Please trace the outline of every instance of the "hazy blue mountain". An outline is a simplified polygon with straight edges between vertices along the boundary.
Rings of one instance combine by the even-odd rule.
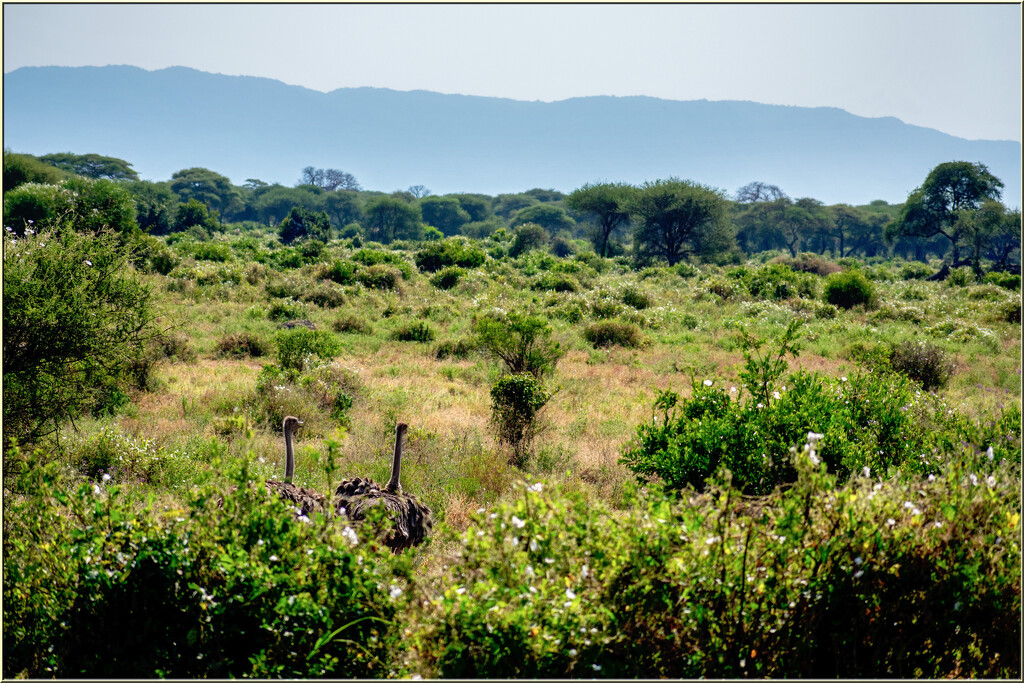
[[[4,147],[33,155],[55,152],[96,153],[127,159],[144,179],[163,180],[179,169],[202,165],[223,174],[239,185],[248,178],[293,185],[306,165],[340,169],[353,173],[365,188],[389,191],[421,183],[437,194],[456,192],[506,193],[541,187],[568,192],[585,183],[602,180],[636,183],[675,175],[733,192],[755,179],[777,185],[793,197],[810,196],[828,203],[902,202],[936,164],[952,160],[981,161],[1006,184],[1004,200],[1009,206],[1021,206],[1021,144],[1014,141],[970,141],[889,118],[863,118],[835,108],[808,108],[729,101],[672,101],[646,97],[584,97],[551,103],[370,88],[348,88],[324,93],[263,78],[216,75],[180,67],[151,71],[129,66],[22,68],[4,75]]]

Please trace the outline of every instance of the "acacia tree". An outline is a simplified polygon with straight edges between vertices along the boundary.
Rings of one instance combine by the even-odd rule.
[[[985,200],[999,200],[1004,185],[1002,181],[990,173],[984,164],[959,161],[941,163],[931,171],[922,185],[910,194],[899,216],[886,230],[886,239],[892,241],[900,237],[930,238],[939,234],[948,241],[952,250],[952,265],[961,265],[960,250],[966,244],[967,226],[961,219],[965,212],[978,209]]]
[[[49,154],[39,157],[39,160],[60,169],[86,177],[97,179],[122,180],[135,181],[139,180],[137,172],[132,168],[132,164],[122,159],[94,154],[79,155],[68,152]]]
[[[602,257],[607,257],[610,238],[616,230],[627,227],[629,220],[629,215],[625,207],[628,200],[635,192],[635,187],[624,183],[595,183],[584,185],[571,193],[567,198],[566,203],[573,210],[590,214],[597,220],[597,228],[592,236],[595,248]]]
[[[313,185],[327,191],[341,190],[360,190],[361,188],[355,177],[350,173],[337,169],[325,169],[308,166],[303,169],[299,185]]]
[[[422,233],[421,218],[419,207],[415,205],[394,197],[381,197],[367,204],[364,210],[365,222],[364,226],[368,237],[386,244],[398,239],[419,239]]]
[[[171,176],[170,188],[178,197],[181,202],[186,202],[191,198],[203,203],[226,219],[231,215],[243,208],[241,192],[231,184],[227,177],[205,168],[197,167],[178,171]]]
[[[283,244],[289,244],[297,240],[306,239],[314,239],[325,243],[331,238],[331,223],[326,213],[312,211],[296,206],[291,209],[288,216],[282,221],[279,227],[280,238]]]
[[[655,258],[664,258],[671,266],[690,255],[708,255],[728,250],[732,242],[725,219],[726,197],[721,191],[689,181],[672,178],[645,183],[626,203],[627,212],[635,226],[634,246],[637,260],[643,262]]]

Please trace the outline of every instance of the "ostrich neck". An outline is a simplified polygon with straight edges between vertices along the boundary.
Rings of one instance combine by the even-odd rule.
[[[285,476],[285,482],[291,483],[294,475],[294,456],[292,438],[292,431],[289,425],[284,428],[286,451]]]
[[[396,493],[401,491],[400,480],[400,475],[402,448],[402,436],[400,433],[396,435],[396,439],[391,477],[386,486],[387,491],[391,493]]]

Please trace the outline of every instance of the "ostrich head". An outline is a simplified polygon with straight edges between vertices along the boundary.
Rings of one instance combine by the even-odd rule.
[[[291,483],[294,473],[294,454],[292,440],[292,435],[295,430],[304,423],[294,416],[286,416],[283,421],[283,429],[286,448],[285,481]]]
[[[408,429],[407,423],[398,423],[396,427],[396,435],[393,464],[391,477],[386,486],[386,490],[391,493],[401,493],[400,477],[402,446],[403,437]]]

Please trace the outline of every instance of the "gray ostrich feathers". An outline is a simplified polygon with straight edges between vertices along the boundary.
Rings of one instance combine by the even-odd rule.
[[[294,455],[292,439],[293,431],[303,424],[299,419],[293,416],[285,416],[283,426],[286,450],[285,477],[283,481],[273,480],[266,480],[265,485],[268,491],[296,507],[298,515],[309,517],[315,513],[322,512],[327,505],[326,497],[314,490],[294,485],[292,481],[294,474]]]
[[[392,525],[383,537],[383,542],[395,553],[423,542],[432,530],[433,520],[431,510],[414,496],[403,492],[400,483],[400,475],[403,438],[408,428],[405,423],[398,423],[397,428],[391,478],[384,487],[369,478],[344,479],[337,488],[334,504],[338,512],[353,521],[364,521],[368,511],[377,506],[383,506]]]

